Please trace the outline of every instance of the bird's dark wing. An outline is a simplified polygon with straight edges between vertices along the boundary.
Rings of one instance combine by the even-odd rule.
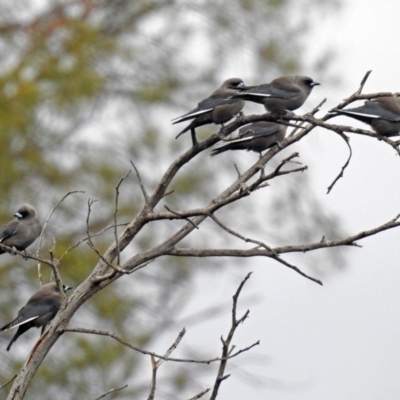
[[[268,83],[257,86],[249,87],[242,87],[240,92],[234,95],[233,94],[233,98],[240,98],[253,101],[257,98],[274,98],[289,99],[294,98],[300,94],[300,90],[292,85],[272,83]]]
[[[52,312],[57,311],[58,305],[52,301],[43,301],[39,302],[32,302],[23,307],[18,313],[18,317],[11,322],[0,329],[2,331],[10,329],[27,323],[35,320],[41,316]]]
[[[17,327],[21,325],[25,324],[38,318],[39,316],[40,315],[36,315],[29,318],[24,318],[23,316],[19,316],[11,322],[1,328],[0,327],[0,331],[5,331],[12,328]]]
[[[201,101],[196,108],[185,114],[172,120],[174,124],[193,119],[199,116],[210,112],[216,107],[221,105],[225,105],[234,104],[238,99],[222,97],[214,96],[216,97],[210,97]]]
[[[2,242],[10,237],[14,235],[18,232],[18,228],[19,224],[18,221],[12,221],[7,224],[3,226],[0,230],[0,242]]]
[[[400,118],[399,114],[395,113],[383,106],[377,102],[373,101],[366,101],[364,106],[348,109],[333,109],[329,112],[334,112],[339,114],[346,115],[365,122],[369,123],[374,120],[385,120],[391,122],[400,122]]]
[[[247,127],[245,126],[239,130],[239,135],[241,135],[243,139],[244,138],[251,138],[271,136],[272,135],[279,132],[281,128],[281,126],[277,124],[269,124],[271,125],[253,123],[251,126]],[[238,142],[242,139],[237,139]]]
[[[392,109],[394,108],[390,102],[376,101],[366,101],[363,107],[362,106],[364,114],[368,114],[369,117],[375,119],[383,119],[392,122],[400,122],[400,116],[398,112],[394,112],[399,110]]]
[[[294,98],[300,94],[301,90],[297,87],[295,86],[291,83],[284,81],[286,80],[281,80],[278,78],[268,85],[268,91],[271,95],[271,97],[279,98],[288,99]]]

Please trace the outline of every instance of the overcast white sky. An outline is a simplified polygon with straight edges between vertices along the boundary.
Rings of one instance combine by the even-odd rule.
[[[244,269],[231,271],[229,278],[213,283],[214,293],[207,292],[207,297],[197,297],[191,305],[190,314],[196,307],[200,310],[223,299],[230,300],[241,278],[249,271],[255,271],[244,290],[244,297],[258,295],[259,302],[245,303],[251,310],[251,317],[240,329],[234,342],[240,349],[260,339],[262,344],[230,365],[227,372],[233,375],[223,383],[219,398],[234,400],[251,399],[298,400],[377,399],[398,400],[400,392],[400,263],[400,228],[360,242],[365,247],[350,249],[347,270],[324,279],[324,287],[319,286],[280,266],[260,259],[243,261]],[[370,138],[352,137],[353,161],[330,195],[326,195],[326,188],[339,171],[347,156],[347,150],[338,137],[330,132],[319,130],[295,147],[309,166],[316,192],[328,207],[343,216],[349,235],[384,223],[400,213],[400,158],[386,145]],[[333,67],[334,71],[343,78],[343,85],[336,88],[324,85],[315,89],[307,104],[310,109],[325,97],[329,99],[323,110],[327,110],[356,90],[366,71],[372,69],[372,73],[364,89],[364,93],[382,91],[400,91],[400,23],[400,0],[378,1],[352,0],[345,1],[342,11],[315,23],[315,30],[309,43],[314,52],[325,46],[332,46],[337,52]],[[185,340],[188,348],[194,343],[209,347],[210,338],[214,340],[214,352],[220,351],[219,336],[228,331],[230,304],[224,316],[220,316],[206,326],[190,326]],[[354,120],[337,118],[336,122],[368,128]],[[323,77],[312,77],[324,84]],[[205,381],[205,388],[213,383]]]

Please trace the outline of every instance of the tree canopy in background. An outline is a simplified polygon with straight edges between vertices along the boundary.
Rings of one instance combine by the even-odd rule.
[[[233,2],[207,0],[201,1],[102,1],[77,0],[60,2],[0,2],[0,135],[2,203],[0,209],[0,218],[5,222],[21,203],[29,202],[37,208],[42,220],[66,193],[80,190],[85,192],[72,194],[57,209],[49,225],[41,252],[46,254],[53,245],[58,256],[86,235],[87,199],[95,199],[90,219],[90,229],[93,234],[113,223],[116,185],[132,169],[130,159],[139,167],[146,184],[152,188],[177,154],[191,145],[189,135],[174,139],[179,130],[170,126],[170,119],[187,111],[209,94],[227,77],[238,76],[250,84],[264,82],[286,73],[301,72],[312,76],[321,72],[329,59],[329,53],[321,53],[320,59],[310,59],[307,50],[312,18],[334,9],[338,3],[332,0],[245,0]],[[112,330],[139,346],[149,347],[172,321],[191,292],[189,282],[198,271],[190,266],[202,265],[203,271],[213,264],[223,269],[223,262],[170,257],[157,260],[152,268],[123,278],[96,295],[74,316],[73,324]],[[43,363],[29,391],[29,399],[55,398],[60,399],[93,398],[122,381],[135,381],[115,398],[141,398],[148,385],[148,376],[142,374],[142,361],[117,343],[105,339],[73,335],[63,336]],[[274,214],[260,208],[260,216],[281,229],[268,231],[269,239],[276,244],[283,240],[304,241],[319,235],[318,228],[329,226],[333,234],[339,227],[335,218],[314,201],[312,193],[297,188],[307,186],[307,176],[301,176],[279,188],[270,198]],[[193,161],[173,183],[175,192],[167,200],[172,205],[195,207],[201,200],[214,198],[220,182],[233,176],[234,170],[228,159],[209,160],[204,156]],[[38,285],[36,263],[5,255],[1,260],[1,317],[3,322],[9,321]],[[60,271],[67,285],[76,286],[90,273],[99,256],[83,243],[64,257]],[[1,382],[6,382],[20,366],[38,334],[32,330],[9,354],[5,352],[7,334],[2,337]],[[120,187],[118,222],[124,224],[131,220],[142,204],[142,197],[131,175]],[[123,258],[158,242],[165,232],[149,226]],[[194,379],[183,365],[175,370],[175,378],[165,383],[167,399],[169,389],[185,389]],[[97,248],[105,250],[114,235],[110,230],[95,239]],[[219,128],[211,126],[200,130],[204,137]],[[309,220],[307,227],[294,222],[295,217]],[[43,279],[48,279],[51,271],[42,266]],[[209,239],[198,234],[195,239],[200,243]],[[240,227],[246,227],[246,219],[237,219]]]

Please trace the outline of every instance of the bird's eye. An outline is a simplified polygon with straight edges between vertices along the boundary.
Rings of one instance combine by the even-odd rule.
[[[245,86],[243,81],[237,80],[235,80],[231,82],[231,87],[240,87]]]
[[[312,86],[313,82],[313,80],[311,79],[307,79],[306,78],[305,83],[307,86]]]

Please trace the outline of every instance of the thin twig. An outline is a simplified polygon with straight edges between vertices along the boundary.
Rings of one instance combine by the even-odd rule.
[[[234,167],[237,173],[238,179],[241,177],[241,173],[236,163],[234,163]]]
[[[324,240],[303,245],[293,245],[276,247],[271,249],[275,254],[295,253],[304,253],[324,248],[330,248],[342,246],[349,246],[360,247],[357,243],[357,241],[374,235],[383,231],[396,228],[400,226],[400,214],[391,220],[379,226],[369,230],[360,232],[348,237],[332,241]],[[169,249],[164,255],[191,257],[249,257],[264,256],[274,258],[270,252],[257,246],[257,247],[245,250],[241,249],[224,249],[180,248],[174,247]],[[321,282],[308,276],[295,267],[285,262],[280,257],[275,260],[294,270],[303,276],[317,283],[321,284]]]
[[[343,177],[344,173],[345,168],[346,169],[350,162],[352,155],[352,149],[349,143],[349,138],[346,136],[341,132],[337,132],[342,138],[346,143],[349,149],[349,156],[347,160],[344,165],[343,165],[339,174],[334,180],[327,190],[327,194],[329,194],[331,190],[339,179]],[[365,75],[362,80],[358,89],[354,94],[354,96],[356,96],[360,95],[368,78],[372,71],[373,70],[369,70]]]
[[[345,142],[349,149],[349,155],[347,160],[343,166],[342,167],[340,172],[328,188],[327,190],[327,194],[329,194],[331,190],[339,179],[343,177],[344,173],[345,168],[346,169],[350,162],[352,157],[352,149],[349,143],[349,139],[347,136],[340,132],[337,132],[337,133]]]
[[[0,390],[7,386],[7,385],[13,381],[14,381],[17,376],[18,375],[14,375],[13,377],[1,386],[0,385]]]
[[[148,265],[155,261],[155,259],[152,259],[136,266],[130,270],[129,269],[128,274],[131,274],[139,270],[140,269],[144,268]]]
[[[208,388],[206,389],[193,397],[188,400],[196,400],[200,399],[204,395],[210,391],[210,388]]]
[[[323,285],[322,281],[318,280],[319,279],[314,278],[300,270],[299,268],[291,264],[284,260],[280,257],[276,255],[271,257],[276,260],[278,262],[293,270],[302,276],[314,282],[319,284],[319,285],[323,286]]]
[[[174,342],[166,352],[163,358],[157,361],[157,369],[165,360],[166,357],[167,359],[177,347],[182,339],[186,332],[186,330],[187,329],[183,328]]]
[[[166,352],[163,358],[156,361],[154,355],[151,355],[152,374],[152,378],[150,387],[150,391],[149,395],[148,400],[153,400],[155,395],[157,371],[161,364],[165,361],[164,358],[168,358],[171,353],[176,349],[186,332],[186,328],[183,328],[174,342]]]
[[[55,211],[58,207],[66,198],[72,194],[79,193],[85,193],[85,192],[81,190],[77,190],[75,191],[71,191],[64,195],[61,199],[53,208],[47,217],[43,225],[43,227],[40,235],[37,249],[36,254],[38,258],[43,239],[45,231],[47,227],[49,221]],[[42,279],[41,270],[41,266],[39,262],[37,266],[38,270],[38,275],[41,286],[43,284]]]
[[[233,296],[232,313],[232,320],[231,327],[228,334],[226,338],[221,337],[221,341],[223,345],[222,352],[222,359],[220,363],[210,400],[216,400],[220,386],[222,382],[231,375],[224,375],[228,360],[229,355],[232,351],[231,347],[231,343],[236,330],[239,325],[247,318],[249,314],[249,310],[247,310],[243,316],[239,319],[237,319],[237,303],[241,292],[244,285],[250,277],[252,273],[250,271],[242,281],[238,288]]]
[[[316,106],[308,113],[306,115],[314,116],[320,109],[320,107],[328,100],[325,98]],[[289,136],[289,137],[294,136],[297,132],[299,128],[304,129],[302,125],[305,123],[303,122],[302,121],[298,127],[293,130],[292,131]]]
[[[227,232],[232,235],[246,242],[247,243],[249,242],[257,245],[264,248],[269,251],[273,254],[271,247],[260,241],[249,238],[246,237],[242,235],[228,227],[219,220],[214,214],[210,214],[209,217],[218,225]]]
[[[115,266],[109,262],[108,261],[93,244],[90,240],[88,243],[88,245],[96,254],[108,267],[112,269],[116,272],[118,272],[122,274],[128,274],[131,272],[128,270],[126,270],[117,266]]]
[[[121,178],[115,189],[116,193],[115,197],[115,201],[114,216],[113,214],[114,220],[114,236],[117,249],[117,265],[119,269],[120,267],[120,251],[118,234],[117,223],[118,206],[119,196],[119,189],[124,180],[130,175],[131,171],[129,171],[125,176]]]
[[[194,147],[198,146],[198,142],[197,140],[195,128],[191,128],[190,133],[191,131],[192,147]]]
[[[79,246],[83,243],[89,241],[88,237],[86,237],[79,240],[79,241],[72,245],[66,250],[65,251],[59,259],[60,263],[67,254]],[[115,225],[113,224],[107,226],[96,233],[92,234],[91,233],[91,238],[95,237],[100,236],[105,232],[110,229],[115,229]],[[117,227],[125,227],[130,223],[122,223],[117,225]]]
[[[99,400],[114,392],[122,390],[128,387],[128,385],[125,385],[125,386],[118,388],[113,389],[115,388],[110,389],[108,392],[107,392],[103,394],[99,397],[93,400]]]
[[[140,186],[145,202],[146,205],[150,205],[149,204],[150,199],[145,187],[139,171],[131,159],[130,162],[133,167],[135,171],[135,173],[139,182]]]
[[[101,282],[109,279],[115,275],[115,269],[119,272],[123,274],[129,275],[145,267],[154,261],[154,259],[148,261],[138,265],[129,270],[124,269],[120,269],[120,271],[117,270],[115,266],[111,265],[110,267],[114,270],[107,274],[103,275],[96,276],[92,276],[91,281],[92,283],[97,284]],[[99,257],[104,257],[99,253],[98,253]],[[108,261],[104,259],[104,263]]]
[[[365,75],[360,84],[360,86],[356,92],[357,95],[360,95],[369,76],[372,72],[372,70],[369,70]]]
[[[156,362],[153,355],[149,358],[151,359],[152,375],[152,379],[151,379],[149,395],[147,400],[154,400],[156,387],[157,373],[157,367]]]
[[[167,361],[183,363],[208,364],[220,361],[224,359],[219,357],[205,360],[201,360],[178,358],[168,357],[136,347],[125,341],[113,332],[102,331],[93,329],[79,328],[71,328],[69,327],[62,330],[64,332],[91,334],[110,337],[114,339],[123,345],[133,350],[145,355],[149,355],[162,360]],[[239,350],[225,358],[227,360],[235,357],[247,351],[260,344],[258,341],[244,348]]]
[[[58,268],[58,261],[54,256],[54,246],[49,252],[50,256],[52,272],[52,274],[59,290],[62,298],[63,299],[65,300],[66,296],[63,287],[61,279]]]
[[[377,135],[377,133],[368,130],[357,128],[350,126],[331,124],[324,122],[338,115],[334,113],[327,114],[320,119],[314,117],[310,115],[306,115],[300,116],[294,114],[290,116],[284,116],[281,118],[287,118],[298,121],[305,121],[310,123],[313,127],[317,126],[333,131],[337,133],[341,133],[348,132],[371,137],[383,141],[388,144],[400,155],[400,150],[396,141],[393,141],[388,138],[384,136]],[[376,95],[384,95],[391,96],[393,93],[374,93],[376,94],[360,95],[358,97],[362,96],[367,99],[373,99],[380,96]],[[347,105],[348,103],[344,104]]]
[[[130,272],[128,271],[127,271],[117,266],[112,265],[99,251],[95,246],[93,242],[92,241],[92,236],[90,233],[90,218],[92,206],[97,200],[89,199],[88,200],[88,210],[86,220],[86,224],[87,244],[105,264],[116,272],[118,272],[122,274],[126,274]]]
[[[244,197],[249,195],[252,192],[267,185],[262,185],[263,182],[270,180],[278,176],[284,175],[297,172],[302,172],[307,170],[307,166],[291,170],[281,171],[282,167],[293,159],[299,156],[298,152],[292,154],[281,162],[272,173],[260,177],[250,185],[248,187],[245,183],[248,179],[243,179],[244,182],[239,186],[235,185],[237,189],[230,191],[231,195],[223,199],[218,202],[214,200],[207,207],[185,211],[181,211],[173,213],[150,213],[146,216],[151,220],[172,219],[183,218],[203,216],[208,216],[219,209]],[[261,160],[254,164],[252,168],[255,170],[261,169],[264,161]],[[237,179],[242,179],[241,177]]]
[[[190,223],[195,229],[199,229],[199,227],[192,222],[189,218],[182,215],[183,214],[179,212],[171,209],[171,208],[166,205],[164,205],[164,208],[168,211],[180,217]]]
[[[47,259],[42,258],[35,255],[32,255],[32,253],[26,251],[19,251],[14,248],[5,245],[1,243],[0,244],[0,249],[1,249],[10,254],[14,256],[18,255],[25,259],[31,259],[44,264],[51,266],[51,261]]]
[[[61,199],[53,208],[44,222],[40,237],[39,238],[37,253],[39,253],[43,238],[43,237],[49,221],[55,211],[58,207],[66,198],[72,194],[79,193],[84,193],[86,192],[81,190],[77,190],[75,191],[71,191],[64,195]]]

